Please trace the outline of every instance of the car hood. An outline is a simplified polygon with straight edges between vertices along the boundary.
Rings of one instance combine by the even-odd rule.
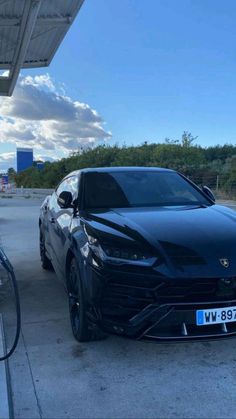
[[[89,214],[87,221],[95,229],[100,231],[106,230],[109,234],[109,228],[112,235],[126,236],[136,241],[142,242],[143,246],[150,245],[155,248],[157,253],[162,255],[169,270],[168,274],[174,276],[178,275],[185,276],[191,274],[191,276],[236,276],[236,212],[225,207],[217,205],[213,205],[208,207],[174,207],[113,209],[106,211],[97,211]]]

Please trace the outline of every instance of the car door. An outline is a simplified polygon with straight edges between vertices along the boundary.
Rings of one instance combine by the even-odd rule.
[[[73,197],[73,201],[78,198],[78,175],[74,176],[70,176],[66,178],[59,184],[50,201],[50,206],[49,210],[50,214],[49,219],[49,235],[51,248],[52,252],[53,264],[56,270],[58,269],[62,274],[64,271],[65,261],[64,246],[68,238],[69,234],[69,230],[73,217],[74,210],[71,208],[63,209],[59,206],[57,201],[60,194],[65,191],[71,192]]]

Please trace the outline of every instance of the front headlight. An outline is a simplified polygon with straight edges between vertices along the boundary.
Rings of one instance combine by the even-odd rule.
[[[133,246],[128,246],[124,244],[124,246],[120,245],[113,245],[113,243],[100,243],[98,239],[91,235],[86,232],[88,242],[83,246],[81,250],[84,257],[87,259],[90,253],[100,260],[109,262],[110,263],[126,263],[131,262],[134,264],[151,265],[157,258],[137,247]]]
[[[102,246],[103,250],[108,257],[119,259],[123,259],[133,261],[143,261],[150,258],[150,255],[147,254],[137,249],[128,248],[124,248],[109,246]]]

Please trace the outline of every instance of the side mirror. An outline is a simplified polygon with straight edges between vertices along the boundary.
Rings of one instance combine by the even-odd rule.
[[[214,202],[215,202],[215,197],[213,193],[210,188],[206,186],[202,186],[202,190],[205,194],[206,195]]]
[[[58,205],[62,208],[65,209],[69,208],[73,208],[73,203],[72,205],[73,198],[71,192],[67,191],[62,191],[64,192],[61,192],[57,200]]]

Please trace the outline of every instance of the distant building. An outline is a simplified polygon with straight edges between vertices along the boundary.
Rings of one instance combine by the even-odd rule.
[[[1,192],[5,192],[8,189],[9,183],[8,175],[6,174],[1,174],[0,177],[0,190]]]
[[[29,148],[17,148],[17,171],[18,173],[27,169],[33,166],[33,149]]]
[[[37,167],[39,170],[43,170],[44,168],[44,162],[37,162]]]
[[[39,160],[35,160],[33,163],[33,166],[37,168],[38,170],[42,170],[44,167],[45,163],[43,161]]]

